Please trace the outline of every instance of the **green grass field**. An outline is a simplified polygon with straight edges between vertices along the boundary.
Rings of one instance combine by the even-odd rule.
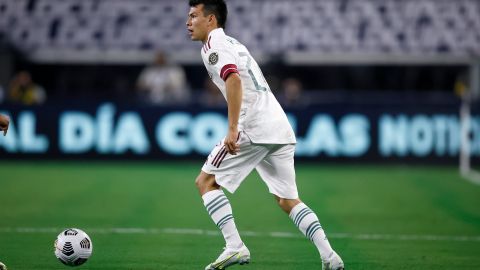
[[[224,243],[215,226],[206,213],[193,183],[202,162],[178,163],[102,163],[68,162],[64,163],[28,162],[0,162],[0,260],[13,270],[30,269],[68,269],[53,256],[53,241],[62,229],[72,227],[84,229],[92,238],[94,250],[91,259],[78,269],[201,269],[218,255]],[[359,270],[364,269],[480,269],[480,187],[460,179],[456,167],[361,166],[308,165],[297,165],[297,177],[301,197],[317,214],[333,246],[343,258],[347,269]],[[287,216],[279,209],[256,173],[253,173],[234,195],[228,195],[231,201],[237,225],[252,253],[252,263],[247,266],[234,266],[233,269],[260,269],[264,270],[321,269],[320,259],[314,246],[302,236]]]

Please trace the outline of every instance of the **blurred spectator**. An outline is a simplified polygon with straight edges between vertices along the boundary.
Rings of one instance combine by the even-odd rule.
[[[282,85],[281,92],[279,98],[279,102],[283,105],[287,107],[304,107],[308,105],[308,100],[304,97],[303,92],[303,88],[302,84],[298,79],[294,78],[288,78],[282,81]]]
[[[182,67],[168,63],[164,53],[158,52],[155,58],[153,65],[146,67],[141,73],[137,81],[137,92],[141,100],[153,104],[161,105],[182,104],[188,103],[190,100],[190,92],[186,82],[186,78],[185,73]]]
[[[227,104],[225,99],[221,92],[209,77],[208,76],[205,80],[204,85],[204,90],[201,95],[200,100],[200,101],[203,106],[210,107],[225,107]]]
[[[33,81],[31,76],[28,71],[21,71],[15,75],[10,83],[10,86],[8,92],[8,100],[13,103],[17,103],[25,105],[32,105],[43,104],[46,100],[46,93],[44,89]]]
[[[468,93],[468,77],[465,72],[462,72],[462,73],[458,75],[455,81],[454,87],[454,91],[455,95],[462,99],[464,99],[468,97],[467,95]]]

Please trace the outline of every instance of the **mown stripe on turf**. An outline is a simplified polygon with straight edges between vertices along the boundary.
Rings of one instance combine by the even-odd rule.
[[[480,235],[428,235],[412,234],[408,235],[402,234],[361,234],[339,233],[328,233],[328,239],[348,239],[368,241],[370,240],[374,241],[378,240],[383,241],[387,240],[396,241],[443,241],[447,242],[451,241],[460,242],[480,242]],[[87,233],[98,234],[145,234],[190,235],[219,236],[221,233],[217,230],[208,230],[189,228],[83,228]],[[61,232],[65,228],[49,227],[0,227],[0,232],[5,234],[14,233],[26,234],[33,233],[44,233],[49,234]],[[303,238],[303,234],[287,232],[266,232],[242,231],[242,235],[253,237],[282,238]]]

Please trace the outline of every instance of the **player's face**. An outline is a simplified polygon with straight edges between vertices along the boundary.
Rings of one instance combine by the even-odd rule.
[[[203,9],[203,4],[196,5],[198,6],[191,7],[188,15],[188,19],[186,23],[189,34],[192,40],[205,42],[208,36],[208,16],[204,16]]]

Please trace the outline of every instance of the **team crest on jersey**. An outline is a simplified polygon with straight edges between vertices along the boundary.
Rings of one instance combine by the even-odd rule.
[[[215,65],[218,61],[219,57],[217,52],[213,52],[209,55],[208,60],[210,65]]]

